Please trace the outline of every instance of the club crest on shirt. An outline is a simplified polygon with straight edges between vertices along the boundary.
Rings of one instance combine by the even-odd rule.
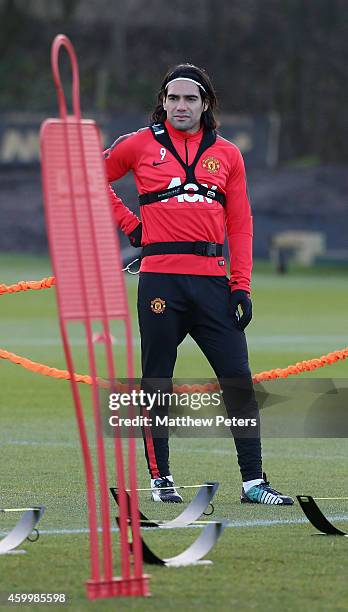
[[[150,306],[151,304],[151,309],[154,313],[159,314],[163,313],[166,307],[166,301],[160,298],[156,298],[152,300],[151,301]]]
[[[219,172],[220,166],[220,161],[214,157],[213,156],[209,156],[202,160],[202,165],[208,172],[212,174],[216,174]]]

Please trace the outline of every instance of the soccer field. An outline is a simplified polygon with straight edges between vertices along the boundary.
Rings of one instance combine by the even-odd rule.
[[[232,439],[171,439],[171,469],[178,485],[217,479],[221,484],[216,497],[214,518],[228,518],[230,522],[217,545],[209,555],[212,565],[176,569],[148,567],[152,598],[86,601],[84,581],[89,577],[89,558],[85,485],[79,441],[69,383],[26,371],[23,367],[1,360],[1,507],[19,507],[43,503],[47,509],[40,525],[41,537],[37,543],[24,543],[25,555],[0,556],[0,604],[10,592],[66,593],[72,610],[185,610],[189,608],[205,610],[306,610],[339,611],[348,610],[348,538],[317,537],[297,504],[292,507],[240,506],[240,480]],[[292,271],[289,275],[277,276],[266,266],[256,266],[253,287],[254,319],[247,331],[251,366],[253,373],[310,359],[347,346],[348,292],[347,275],[339,271]],[[264,466],[273,486],[290,495],[303,494],[324,497],[348,496],[348,442],[346,438],[265,438],[263,445]],[[66,368],[58,326],[54,288],[47,290],[24,292],[0,296],[0,348],[57,368]],[[10,284],[22,280],[37,280],[52,274],[48,258],[18,255],[0,255],[0,282]],[[197,527],[170,531],[147,530],[144,537],[153,549],[165,557],[180,553],[197,535]],[[196,346],[187,339],[180,348],[175,377],[200,378],[213,376],[210,368]],[[321,507],[337,526],[348,529],[348,500],[320,501]],[[127,283],[132,314],[136,371],[140,376],[139,341],[136,318],[136,278],[127,276]],[[153,518],[172,518],[178,513],[177,507],[155,505],[142,493],[140,509]],[[300,376],[318,378],[347,378],[347,362],[340,362]],[[78,373],[88,373],[81,331],[77,330],[74,337],[74,352]],[[138,486],[149,486],[141,444],[138,440]],[[0,514],[0,532],[4,533],[14,519]],[[125,352],[121,342],[115,348],[120,365]],[[87,404],[91,390],[84,385],[82,393]],[[106,440],[107,452],[111,455],[111,440]],[[192,495],[185,491],[185,502]],[[117,532],[113,536],[117,546]]]

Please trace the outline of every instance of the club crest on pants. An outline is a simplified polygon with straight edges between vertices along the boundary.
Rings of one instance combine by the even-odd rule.
[[[160,298],[156,298],[152,300],[151,301],[150,306],[151,304],[151,309],[154,313],[159,314],[163,313],[166,307],[166,301]]]

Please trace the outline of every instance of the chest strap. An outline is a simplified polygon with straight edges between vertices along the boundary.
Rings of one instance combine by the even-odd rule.
[[[218,201],[223,207],[225,204],[225,197],[224,193],[208,188],[197,182],[195,175],[195,168],[203,152],[214,144],[216,140],[216,132],[213,130],[204,130],[202,139],[193,162],[189,165],[184,162],[176,150],[170,138],[165,125],[161,124],[152,124],[150,128],[155,139],[170,152],[185,170],[186,178],[184,183],[178,186],[156,192],[150,192],[139,195],[139,205],[144,205],[149,204],[180,195],[185,194],[193,195],[197,194]],[[196,189],[187,189],[188,184],[194,184]]]
[[[199,241],[193,242],[182,242],[161,242],[145,245],[142,250],[141,258],[154,255],[179,254],[192,254],[200,256],[215,257],[222,257],[223,244],[219,244],[214,242]]]

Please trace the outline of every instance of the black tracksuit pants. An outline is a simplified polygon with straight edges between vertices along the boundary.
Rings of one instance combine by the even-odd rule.
[[[229,418],[242,416],[259,418],[258,408],[254,393],[248,361],[248,354],[245,333],[239,329],[230,303],[231,293],[226,276],[212,276],[156,273],[140,273],[138,292],[138,312],[141,337],[142,361],[142,387],[146,388],[146,379],[167,379],[168,383],[165,390],[171,390],[171,381],[177,356],[177,347],[189,333],[206,356],[216,375],[224,392],[224,401]],[[258,429],[255,437],[234,436],[239,466],[243,481],[262,477],[261,443]],[[145,453],[151,478],[170,474],[168,437],[157,437],[149,431],[144,431]]]

